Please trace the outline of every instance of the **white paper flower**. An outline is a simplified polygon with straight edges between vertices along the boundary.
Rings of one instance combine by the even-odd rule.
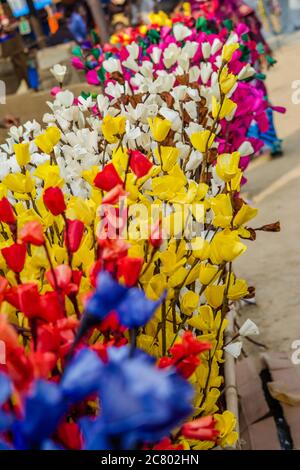
[[[139,70],[139,67],[137,63],[134,59],[129,56],[127,59],[128,60],[123,61],[123,66],[125,66],[127,68],[136,72]]]
[[[139,55],[139,51],[140,49],[137,43],[134,42],[126,46],[127,51],[129,52],[129,56],[134,60],[136,60],[137,59]]]
[[[242,348],[242,342],[236,341],[238,342],[235,342],[231,343],[224,347],[224,350],[235,358],[237,359],[240,356]]]
[[[212,73],[212,67],[211,63],[202,63],[200,67],[200,73],[201,79],[204,85],[205,84],[208,82],[208,81]]]
[[[73,105],[74,99],[74,94],[68,90],[67,90],[57,93],[56,97],[55,104],[59,104],[61,106],[69,107]]]
[[[238,153],[239,152],[241,156],[248,156],[253,154],[254,153],[254,149],[251,143],[252,142],[246,141],[242,143],[238,149]]]
[[[254,68],[249,64],[246,64],[241,70],[238,75],[238,79],[240,80],[244,80],[253,76],[256,72]]]
[[[197,107],[195,102],[194,101],[185,102],[183,106],[184,108],[192,119],[196,119],[197,117]]]
[[[167,69],[173,66],[176,62],[181,52],[180,48],[176,45],[177,44],[172,43],[164,50],[163,56],[163,60],[164,64]]]
[[[193,150],[190,155],[189,160],[186,166],[186,170],[189,171],[193,171],[198,168],[201,163],[203,159],[203,154],[195,150]]]
[[[217,53],[222,47],[222,42],[217,38],[216,38],[213,43],[211,49],[211,54],[213,55]]]
[[[183,40],[187,37],[191,35],[191,30],[187,27],[180,23],[176,23],[173,28],[173,32],[176,40],[178,41],[182,41]]]
[[[108,59],[103,61],[103,67],[107,72],[111,73],[118,72],[122,72],[121,65],[119,59],[116,59],[111,57],[111,58]]]
[[[151,58],[155,65],[159,63],[162,51],[160,48],[156,47],[154,47],[150,55]]]
[[[159,112],[164,118],[169,120],[172,124],[172,130],[176,131],[180,128],[182,124],[181,119],[179,113],[166,107],[161,107]]]
[[[62,85],[67,71],[67,67],[65,65],[57,64],[50,69],[50,71],[59,84]]]
[[[152,78],[153,76],[153,64],[149,61],[145,61],[139,69],[141,74],[145,77]]]
[[[194,82],[198,81],[200,75],[200,71],[199,67],[195,65],[196,66],[192,66],[189,70],[189,80],[191,83]]]
[[[247,319],[244,324],[243,324],[239,330],[240,337],[241,336],[246,336],[259,335],[259,330],[257,326],[251,319]]]
[[[210,57],[211,53],[211,47],[209,42],[203,42],[201,46],[201,48],[204,59],[208,59]]]
[[[199,45],[197,42],[193,41],[187,41],[183,47],[181,52],[191,59],[192,58],[194,57],[199,46]]]

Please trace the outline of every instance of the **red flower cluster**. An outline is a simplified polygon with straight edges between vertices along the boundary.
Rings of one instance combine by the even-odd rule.
[[[159,367],[162,368],[173,366],[176,367],[177,371],[184,377],[187,378],[191,376],[195,370],[200,364],[199,354],[200,354],[211,349],[212,347],[211,343],[208,342],[198,341],[192,333],[189,331],[185,332],[181,343],[174,344],[170,350],[171,357],[162,357],[159,362]]]

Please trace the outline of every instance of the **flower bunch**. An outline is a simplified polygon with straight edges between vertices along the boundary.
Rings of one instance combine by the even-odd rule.
[[[249,27],[243,23],[237,24],[234,30],[231,23],[225,26],[216,22],[208,23],[203,16],[195,22],[190,16],[177,16],[171,20],[162,12],[150,16],[152,23],[111,37],[111,44],[105,45],[103,51],[99,45],[93,44],[82,49],[75,47],[72,62],[74,66],[85,70],[88,83],[95,85],[101,84],[109,97],[115,98],[123,94],[123,86],[133,94],[141,93],[163,93],[175,86],[181,87],[185,85],[184,79],[191,84],[194,89],[199,85],[202,95],[206,98],[203,88],[217,86],[217,73],[221,65],[221,50],[226,44],[227,54],[232,56],[228,67],[222,70],[222,89],[239,106],[229,126],[222,120],[222,130],[219,137],[223,142],[223,151],[232,152],[247,142],[244,152],[246,156],[257,154],[263,145],[259,139],[247,137],[250,125],[256,123],[261,132],[266,132],[269,126],[266,111],[269,105],[265,97],[265,88],[262,82],[264,75],[259,72],[258,61],[263,51],[251,37]],[[196,119],[196,111],[191,103],[185,101],[182,105],[182,111],[188,114],[192,119]],[[178,93],[183,93],[182,88],[178,88]],[[190,101],[195,98],[190,95]],[[217,94],[214,89],[212,94]]]
[[[2,446],[20,448],[69,448],[103,449],[164,448],[204,449],[235,444],[235,419],[222,400],[224,349],[238,357],[242,342],[224,343],[223,335],[232,302],[252,296],[255,290],[234,274],[233,263],[247,248],[244,240],[255,240],[257,231],[278,231],[278,225],[251,228],[249,223],[257,213],[240,195],[243,173],[254,146],[239,129],[237,117],[254,106],[259,118],[264,112],[251,84],[243,81],[245,75],[254,73],[249,64],[241,62],[239,36],[233,32],[224,42],[215,36],[200,44],[187,41],[179,48],[176,38],[163,52],[163,60],[171,60],[170,68],[156,70],[151,61],[139,60],[140,46],[135,43],[127,46],[126,64],[113,56],[107,59],[105,66],[110,71],[103,94],[76,97],[69,91],[55,90],[49,113],[44,116],[45,129],[35,122],[11,129],[9,138],[1,147],[0,220],[0,338],[6,345],[6,362],[1,379],[0,431]],[[237,336],[256,334],[258,329],[249,322],[240,328]],[[197,52],[200,65],[192,63]],[[128,80],[123,74],[129,70]]]

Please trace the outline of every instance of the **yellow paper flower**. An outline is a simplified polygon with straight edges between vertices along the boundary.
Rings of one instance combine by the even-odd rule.
[[[236,424],[236,418],[233,413],[227,410],[222,414],[215,414],[214,417],[217,422],[216,425],[216,429],[219,430],[219,435],[218,440],[219,444],[223,447],[229,446],[233,446],[236,442],[238,438],[238,434],[234,431]]]
[[[190,137],[191,142],[194,148],[202,153],[206,152],[209,148],[210,149],[213,144],[214,140],[216,136],[215,134],[208,130],[204,130],[204,131],[193,133]]]
[[[202,237],[197,237],[191,240],[191,248],[193,251],[193,256],[201,260],[206,260],[209,258],[210,250],[210,245],[208,241],[203,239]]]
[[[38,166],[34,173],[34,176],[44,181],[44,189],[46,189],[50,187],[57,186],[61,187],[65,184],[64,183],[63,177],[62,179],[60,175],[60,170],[58,166],[56,165],[51,165],[50,162],[46,162],[43,164]]]
[[[20,173],[10,174],[6,176],[3,180],[3,184],[10,190],[15,193],[22,194],[27,194],[31,193],[32,194],[35,189],[34,181],[33,180],[29,172],[28,171],[24,174]]]
[[[216,280],[218,276],[216,275],[219,271],[219,267],[213,265],[209,263],[200,263],[199,279],[202,285],[206,286],[210,284]]]
[[[216,234],[213,239],[210,245],[210,258],[213,264],[219,264],[225,261],[227,262],[231,262],[246,251],[247,247],[240,240],[237,231],[230,231],[229,229],[225,229],[225,230]]]
[[[217,161],[216,170],[217,174],[223,181],[228,182],[232,180],[240,171],[239,167],[240,157],[239,152],[235,152],[231,154],[222,154],[218,156]]]
[[[214,214],[213,225],[216,227],[226,228],[226,227],[230,226],[232,220],[233,212],[230,195],[228,194],[220,194],[211,199],[210,202],[211,208]]]
[[[230,280],[230,282],[228,292],[228,298],[231,300],[235,301],[243,298],[249,293],[248,288],[248,286],[246,280],[242,279],[235,279],[235,277],[232,273]]]
[[[154,154],[158,161],[161,163],[163,171],[168,172],[172,169],[177,162],[178,161],[179,151],[176,147],[171,147],[161,146],[160,148],[156,148],[154,152]]]
[[[243,205],[234,218],[233,223],[235,227],[237,227],[243,225],[255,217],[256,217],[257,213],[258,213],[258,209],[254,208],[252,208],[248,205],[247,204],[243,204]]]
[[[169,120],[165,119],[162,119],[158,117],[154,117],[156,118],[149,118],[147,119],[150,127],[150,130],[155,141],[160,142],[164,141],[168,134],[171,128],[172,124]]]
[[[47,154],[51,154],[54,148],[58,143],[61,137],[61,133],[59,129],[57,127],[53,126],[48,128],[47,128],[45,132],[37,137],[36,137],[34,141],[41,151]]]
[[[225,285],[221,285],[215,286],[217,285],[211,285],[206,288],[205,293],[205,297],[209,305],[216,309],[217,308],[218,308],[222,305],[224,298]]]
[[[181,299],[180,303],[182,311],[184,314],[190,316],[197,307],[199,303],[199,296],[196,292],[189,291],[184,294]]]
[[[220,75],[220,86],[222,93],[226,94],[230,92],[236,83],[237,81],[237,76],[236,76],[228,71],[228,66],[224,67]]]
[[[225,118],[225,117],[230,115],[236,109],[237,105],[235,102],[228,98],[225,98],[221,107],[221,103],[217,101],[216,97],[214,95],[212,98],[212,115],[214,119],[218,119],[220,120]]]
[[[223,46],[222,53],[222,58],[223,62],[230,62],[235,51],[239,48],[239,44],[237,43],[233,43],[235,44],[226,44]]]
[[[28,164],[30,160],[29,142],[24,143],[14,144],[14,146],[13,146],[17,161],[19,166],[22,167]]]
[[[114,117],[108,115],[106,116],[105,116],[102,122],[101,129],[104,136],[108,143],[115,143],[124,135],[125,131],[126,120],[124,116],[120,116]]]
[[[67,217],[70,219],[76,219],[80,220],[87,226],[91,225],[95,220],[96,211],[95,209],[95,205],[93,201],[87,200],[85,201],[78,197],[72,196],[68,204],[67,211]]]

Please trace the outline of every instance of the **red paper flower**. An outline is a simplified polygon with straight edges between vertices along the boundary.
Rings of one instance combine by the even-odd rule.
[[[9,224],[13,224],[16,222],[16,218],[11,205],[7,198],[3,197],[0,201],[0,221]]]
[[[80,244],[81,243],[84,231],[84,223],[78,220],[71,220],[67,219],[67,225],[65,233],[65,243],[68,249],[71,253],[75,253],[79,248]]]
[[[56,286],[55,279],[56,279],[58,289],[62,291],[66,295],[74,294],[78,292],[79,287],[82,276],[82,272],[78,270],[72,271],[68,265],[59,265],[54,268],[54,275],[51,270],[46,273],[46,277],[51,287],[55,290]]]
[[[40,317],[50,323],[55,322],[60,319],[64,318],[65,314],[64,305],[64,300],[63,296],[59,297],[59,293],[50,291],[40,296],[40,308],[39,306]]]
[[[94,185],[98,188],[105,191],[109,191],[113,189],[115,186],[119,185],[123,185],[123,182],[112,163],[110,163],[105,166],[103,170],[97,174],[94,180]]]
[[[72,278],[72,269],[67,265],[59,265],[54,268],[54,274],[54,276],[51,270],[46,273],[46,277],[52,288],[55,289],[55,282],[54,277],[55,275],[56,283],[57,281],[57,286],[60,290],[65,291],[70,283]]]
[[[38,334],[37,349],[43,351],[50,351],[56,354],[60,358],[65,356],[69,351],[74,340],[75,334],[74,333],[78,326],[78,320],[73,317],[66,318],[60,319],[54,323],[48,324],[41,324],[38,329]]]
[[[182,342],[176,344],[170,348],[171,357],[162,357],[158,364],[160,368],[164,368],[172,366],[175,366],[178,372],[185,378],[190,377],[200,363],[200,359],[198,357],[199,354],[212,348],[212,344],[208,342],[198,341],[196,337],[189,330],[183,334]]]
[[[66,210],[66,206],[63,193],[61,189],[58,187],[49,187],[44,191],[43,198],[44,203],[48,210],[55,216],[57,216],[61,214]]]
[[[37,284],[33,283],[28,283],[17,286],[15,293],[18,297],[19,306],[21,310],[27,318],[32,319],[40,316],[40,296]]]
[[[13,271],[16,273],[19,273],[23,270],[25,262],[26,254],[26,248],[25,244],[14,243],[8,247],[3,248],[1,251],[4,258],[8,267]]]
[[[30,221],[25,224],[22,229],[20,233],[19,238],[22,242],[31,244],[37,246],[41,246],[44,244],[45,240],[43,230],[43,228],[40,222],[36,221]]]
[[[77,423],[73,422],[64,422],[59,425],[57,432],[57,436],[64,446],[66,448],[70,450],[80,450],[82,446],[82,438],[80,433],[80,429]]]
[[[138,178],[140,178],[148,174],[148,173],[151,169],[153,165],[147,157],[139,151],[137,150],[129,150],[130,163],[130,167],[133,172],[137,177]]]
[[[184,424],[181,429],[181,434],[188,439],[194,439],[204,441],[208,440],[209,441],[215,441],[220,432],[215,428],[216,420],[211,416],[207,416]]]
[[[143,258],[136,258],[124,257],[118,260],[118,264],[117,277],[119,280],[123,276],[126,286],[130,287],[135,286],[137,282],[144,262]]]

